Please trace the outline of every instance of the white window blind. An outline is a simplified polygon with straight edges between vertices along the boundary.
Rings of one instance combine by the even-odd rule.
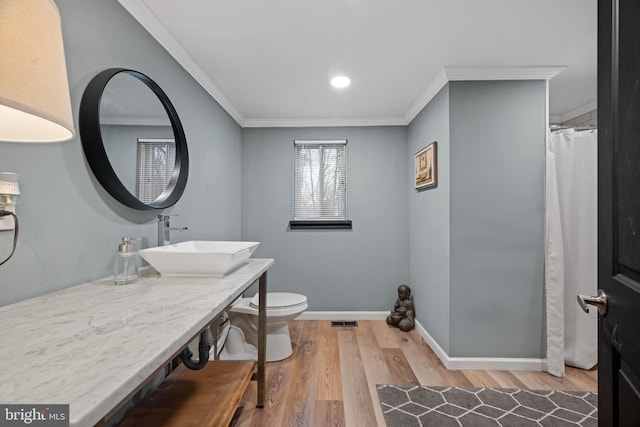
[[[144,203],[152,203],[160,196],[167,187],[173,173],[175,161],[175,141],[172,139],[138,139],[137,160],[136,189],[136,195],[139,200]]]
[[[295,140],[294,145],[295,158],[294,175],[294,208],[293,217],[294,221],[316,221],[347,220],[346,206],[347,202],[346,140],[320,140],[314,141],[304,140]]]

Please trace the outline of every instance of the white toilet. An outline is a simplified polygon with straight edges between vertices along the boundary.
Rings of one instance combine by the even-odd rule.
[[[288,324],[308,308],[306,296],[298,294],[274,292],[266,295],[267,304],[266,315],[267,319],[266,342],[266,362],[283,360],[292,354],[291,339]],[[230,319],[230,324],[227,336],[219,356],[223,360],[257,360],[258,333],[258,319],[259,295],[257,294],[252,298],[240,298],[228,311]]]

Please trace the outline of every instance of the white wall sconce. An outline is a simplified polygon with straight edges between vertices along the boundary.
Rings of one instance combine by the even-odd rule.
[[[13,255],[17,246],[18,234],[18,219],[15,213],[15,209],[20,193],[17,180],[17,174],[3,171],[0,175],[0,231],[5,230],[14,230],[13,239],[13,245],[11,251],[7,257],[0,262],[0,266],[7,262]]]
[[[10,172],[0,172],[0,211],[10,212],[15,214],[15,210],[20,194],[18,183],[18,175]],[[0,216],[0,231],[13,230],[15,229],[15,221],[13,216],[4,214],[6,216]]]

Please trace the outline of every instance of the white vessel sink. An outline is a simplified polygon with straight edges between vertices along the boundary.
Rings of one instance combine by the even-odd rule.
[[[140,256],[162,275],[224,276],[243,266],[259,244],[259,242],[213,241],[188,241],[175,244],[145,249],[139,251]]]

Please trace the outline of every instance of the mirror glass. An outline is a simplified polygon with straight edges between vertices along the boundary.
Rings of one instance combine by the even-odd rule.
[[[175,147],[173,131],[169,118],[162,104],[155,94],[135,77],[126,73],[119,73],[111,78],[104,90],[100,104],[100,128],[105,151],[114,171],[126,189],[144,203],[154,202],[166,189],[175,163]]]
[[[156,209],[170,206],[178,200],[186,184],[188,169],[188,158],[184,133],[175,110],[162,90],[148,77],[136,71],[120,69],[111,69],[98,74],[87,87],[81,103],[80,114],[80,132],[87,159],[95,175],[106,190],[119,201],[130,207],[138,209]]]

